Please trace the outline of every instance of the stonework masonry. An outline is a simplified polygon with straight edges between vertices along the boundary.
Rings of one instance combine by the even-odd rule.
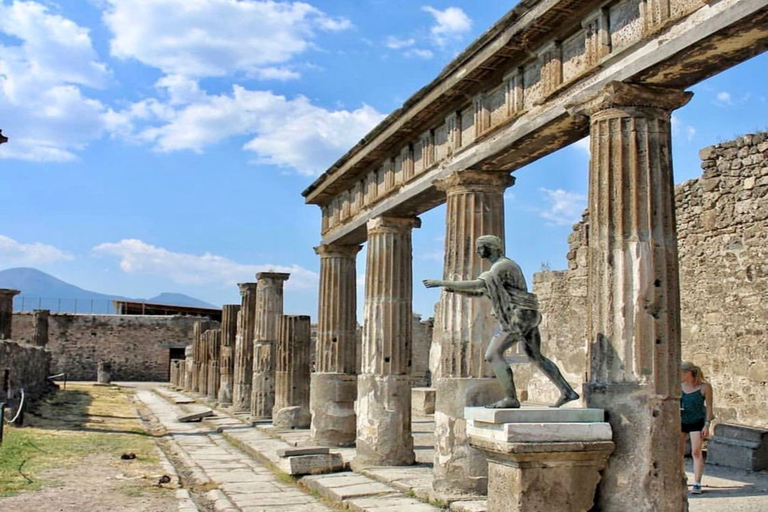
[[[112,363],[114,380],[151,380],[168,381],[171,349],[183,349],[191,342],[193,325],[200,318],[184,316],[80,315],[51,313],[49,317],[48,348],[52,354],[51,373],[66,373],[69,380],[96,380],[97,362],[108,361]],[[34,312],[13,314],[14,340],[25,343],[34,343],[36,329]]]
[[[716,420],[761,428],[768,426],[768,334],[765,320],[768,316],[768,150],[768,134],[761,132],[701,149],[703,176],[677,186],[675,194],[678,235],[681,298],[682,358],[701,366],[708,381],[713,384]],[[586,353],[586,313],[587,237],[590,221],[586,215],[569,236],[568,271],[538,272],[534,277],[534,290],[540,301],[544,319],[541,327],[543,351],[563,369],[568,382],[579,385],[584,380]],[[543,375],[534,369],[523,386],[527,388],[531,400],[547,403],[557,395]]]
[[[0,377],[4,380],[0,382],[3,400],[6,396],[14,396],[19,389],[23,388],[29,399],[35,399],[49,389],[47,378],[50,374],[51,353],[44,348],[9,340],[0,340]],[[5,389],[5,374],[7,370],[9,389]],[[94,372],[97,366],[93,364]]]

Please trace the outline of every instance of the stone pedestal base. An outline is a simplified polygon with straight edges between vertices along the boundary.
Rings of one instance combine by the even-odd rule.
[[[603,412],[599,410],[525,408],[500,410],[466,410],[471,446],[483,452],[488,459],[488,512],[523,512],[556,510],[560,512],[588,512],[594,505],[595,492],[601,479],[601,472],[614,448],[610,424],[601,421],[592,422],[589,417],[598,416],[602,419]],[[540,422],[543,416],[548,416],[556,422]],[[513,422],[500,422],[502,418]]]
[[[358,376],[357,422],[356,457],[354,463],[358,465],[393,466],[410,465],[415,462],[411,429],[411,388],[410,377],[406,375],[380,375],[364,374]]]
[[[220,406],[232,406],[232,390],[231,383],[227,382],[220,386],[218,394],[217,400]]]
[[[485,495],[487,488],[488,465],[484,454],[470,446],[466,428],[464,412],[466,406],[483,406],[500,399],[504,393],[495,378],[441,378],[436,381],[435,426],[435,445],[434,476],[433,486],[435,490],[443,492],[457,491]]]
[[[415,416],[425,416],[434,414],[435,410],[435,388],[413,388],[411,396],[412,398],[412,411]]]
[[[309,428],[311,419],[309,411],[306,408],[298,406],[291,406],[279,409],[273,413],[273,423],[274,427],[288,429],[304,429]]]
[[[714,436],[708,441],[707,450],[707,463],[712,464],[738,468],[750,471],[759,471],[768,469],[768,430],[733,424],[716,424],[714,431]]]
[[[355,401],[357,397],[357,375],[351,375],[336,373],[312,373],[310,379],[310,408],[312,419],[310,430],[312,443],[321,446],[341,447],[354,446],[356,437],[356,426]]]

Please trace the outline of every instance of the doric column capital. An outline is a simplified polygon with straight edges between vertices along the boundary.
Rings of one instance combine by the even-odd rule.
[[[255,293],[257,287],[257,283],[238,283],[238,285],[240,292],[241,296],[245,297],[247,295],[253,293]]]
[[[566,106],[569,113],[574,116],[582,115],[587,116],[592,116],[600,112],[613,109],[620,109],[628,107],[641,107],[658,109],[664,111],[671,111],[681,107],[688,103],[693,95],[692,92],[677,89],[641,84],[633,84],[616,81],[612,81],[596,94],[584,98]]]
[[[327,258],[332,257],[354,259],[363,246],[359,245],[327,244],[323,244],[314,248],[316,254],[323,258]]]
[[[290,277],[290,273],[265,272],[260,272],[255,275],[258,281],[269,279],[277,281],[287,281]]]
[[[372,219],[367,222],[367,229],[369,234],[374,233],[397,232],[402,233],[421,226],[421,220],[417,217],[393,217],[381,216]]]
[[[468,170],[453,173],[446,178],[434,181],[435,187],[447,194],[472,192],[481,191],[488,191],[503,190],[515,184],[515,178],[505,171],[485,171],[468,169]]]
[[[0,298],[4,298],[9,297],[11,298],[21,293],[19,290],[11,289],[0,289]]]

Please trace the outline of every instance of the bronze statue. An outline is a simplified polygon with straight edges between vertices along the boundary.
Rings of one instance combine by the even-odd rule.
[[[528,292],[524,276],[518,264],[502,254],[502,242],[498,237],[489,235],[479,237],[476,241],[476,250],[479,256],[490,261],[491,267],[489,271],[481,273],[476,279],[465,281],[423,280],[424,285],[428,288],[442,287],[447,291],[472,296],[486,296],[491,300],[493,313],[501,325],[490,342],[484,358],[491,364],[495,374],[505,393],[505,397],[495,403],[485,406],[489,408],[520,408],[520,403],[517,397],[512,371],[504,356],[504,352],[515,343],[522,340],[526,354],[560,390],[560,397],[553,407],[558,407],[570,401],[577,400],[579,396],[564,378],[556,364],[542,355],[540,349],[541,339],[538,327],[542,319],[536,295]]]

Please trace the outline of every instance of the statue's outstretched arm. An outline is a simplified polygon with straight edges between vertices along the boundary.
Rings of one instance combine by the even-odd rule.
[[[468,295],[478,295],[482,294],[485,288],[485,282],[479,279],[462,281],[462,280],[449,281],[447,280],[435,280],[427,279],[422,282],[428,288],[439,287],[443,287],[446,291],[460,293]]]

